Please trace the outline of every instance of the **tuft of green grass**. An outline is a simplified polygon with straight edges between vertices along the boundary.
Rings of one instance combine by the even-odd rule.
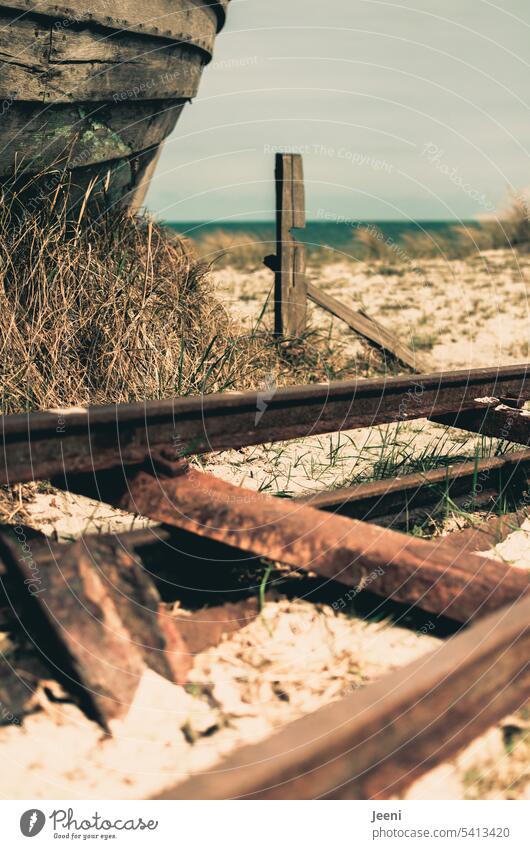
[[[419,350],[430,351],[434,347],[438,340],[438,338],[436,334],[426,332],[424,333],[415,333],[411,336],[410,345],[413,350]]]

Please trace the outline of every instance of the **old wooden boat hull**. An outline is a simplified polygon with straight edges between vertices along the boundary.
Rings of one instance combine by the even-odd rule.
[[[186,102],[196,95],[203,68],[211,59],[215,36],[223,25],[229,0],[139,0],[94,0],[89,4],[72,0],[63,6],[41,0],[11,0],[0,4],[0,113],[0,181],[5,185],[38,184],[43,195],[66,168],[73,203],[91,187],[91,197],[108,207],[117,204],[137,208],[143,201],[163,142],[172,131]],[[34,179],[46,171],[45,183]]]

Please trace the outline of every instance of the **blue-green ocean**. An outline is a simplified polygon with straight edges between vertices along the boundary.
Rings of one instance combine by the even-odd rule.
[[[442,221],[419,221],[415,222],[401,221],[358,221],[352,220],[345,222],[309,221],[304,229],[295,232],[298,240],[308,245],[309,251],[325,246],[339,252],[351,249],[356,229],[360,227],[377,227],[384,235],[398,244],[406,233],[426,232],[449,238],[453,228],[463,224],[474,225],[478,222]],[[221,230],[233,236],[235,242],[239,233],[254,236],[257,242],[272,243],[275,238],[275,225],[273,221],[258,222],[254,221],[246,222],[220,221],[208,222],[165,222],[169,226],[181,234],[198,241],[210,233]]]

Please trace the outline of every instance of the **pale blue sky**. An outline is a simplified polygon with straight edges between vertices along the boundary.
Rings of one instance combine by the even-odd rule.
[[[470,218],[490,212],[511,188],[530,185],[530,0],[390,0],[231,0],[228,24],[218,38],[214,62],[205,70],[198,98],[186,108],[174,133],[168,140],[146,202],[152,211],[166,220],[261,220],[273,217],[273,150],[277,147],[304,151],[308,217],[383,219]]]

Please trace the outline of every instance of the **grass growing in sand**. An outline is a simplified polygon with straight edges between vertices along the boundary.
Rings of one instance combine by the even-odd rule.
[[[20,213],[17,195],[4,190],[0,212],[0,408],[2,414],[63,406],[120,402],[257,387],[272,374],[277,385],[343,376],[352,360],[341,361],[324,333],[310,328],[301,339],[277,341],[261,315],[251,330],[238,326],[215,293],[209,265],[190,251],[187,243],[151,221],[117,213],[88,218],[83,208],[74,220],[66,206],[67,193],[55,188],[49,199]]]

